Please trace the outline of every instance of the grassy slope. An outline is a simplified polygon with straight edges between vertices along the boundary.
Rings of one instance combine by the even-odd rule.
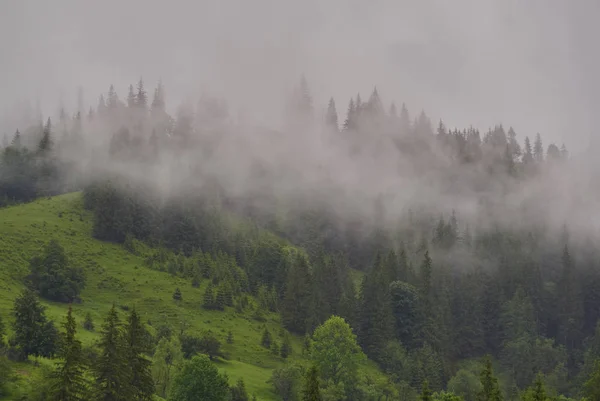
[[[85,344],[91,344],[97,337],[97,333],[87,332],[80,327],[86,313],[90,312],[97,328],[101,325],[102,320],[113,303],[119,306],[135,306],[145,321],[152,322],[153,328],[166,321],[176,329],[184,322],[190,326],[186,330],[191,333],[210,328],[219,336],[230,359],[219,364],[220,368],[228,374],[232,383],[239,377],[244,377],[249,392],[264,400],[277,399],[267,382],[274,368],[284,363],[281,359],[272,355],[259,345],[264,324],[251,319],[250,316],[237,314],[231,309],[224,312],[206,311],[200,307],[205,283],[198,289],[192,287],[189,281],[173,277],[166,273],[151,270],[143,266],[142,257],[131,254],[120,246],[95,240],[91,237],[92,221],[91,215],[83,209],[80,194],[70,194],[48,199],[43,199],[29,204],[0,209],[0,316],[8,323],[12,322],[11,311],[13,301],[22,288],[22,278],[28,273],[28,261],[53,237],[65,248],[71,262],[84,268],[87,276],[87,283],[82,295],[83,303],[73,306],[75,316],[80,324],[78,335]],[[67,306],[63,304],[44,302],[47,307],[47,315],[58,323],[62,322]],[[280,326],[276,315],[271,315],[266,323],[273,333],[279,333]],[[181,289],[184,298],[181,304],[176,304],[171,297],[176,287]],[[294,353],[298,358],[301,348],[301,338],[293,338]],[[27,372],[32,366],[20,364],[17,370],[23,374],[22,380],[27,380]],[[229,329],[234,333],[234,344],[228,345],[225,340]],[[125,311],[120,316],[125,319]]]

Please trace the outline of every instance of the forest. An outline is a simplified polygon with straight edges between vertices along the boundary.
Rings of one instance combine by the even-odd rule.
[[[406,105],[384,104],[376,87],[364,101],[358,93],[340,113],[333,97],[321,108],[314,99],[304,76],[287,100],[281,123],[272,127],[258,126],[231,115],[226,100],[204,96],[197,102],[184,102],[170,115],[164,87],[160,81],[150,96],[142,79],[121,99],[112,85],[94,107],[69,111],[59,105],[56,115],[46,116],[31,107],[23,107],[22,126],[4,139],[0,157],[0,206],[9,207],[72,192],[82,192],[84,209],[93,215],[92,237],[134,252],[145,246],[144,267],[186,280],[194,289],[207,282],[199,311],[250,311],[258,322],[275,313],[285,331],[282,336],[265,329],[260,344],[285,362],[293,351],[303,357],[273,370],[271,386],[281,400],[422,400],[467,401],[600,399],[600,270],[592,203],[582,195],[585,183],[567,178],[581,173],[581,163],[561,144],[544,144],[541,134],[522,137],[500,123],[484,131],[474,127],[449,128],[441,120],[435,125],[423,110],[413,118]],[[102,322],[75,322],[70,305],[78,305],[88,272],[70,263],[61,244],[49,237],[39,255],[33,255],[11,313],[0,326],[0,386],[9,379],[12,362],[24,363],[31,355],[52,358],[57,364],[43,378],[39,394],[26,395],[22,400],[250,400],[243,378],[232,386],[212,362],[226,356],[212,331],[196,335],[163,325],[153,336],[134,308],[121,311],[114,305]],[[54,322],[45,315],[40,299],[69,306],[63,321]],[[96,347],[82,347],[78,332],[82,329],[101,333]],[[360,373],[370,363],[384,376],[374,383]],[[171,301],[180,303],[186,292],[177,287]],[[302,338],[302,350],[293,350],[291,338]]]

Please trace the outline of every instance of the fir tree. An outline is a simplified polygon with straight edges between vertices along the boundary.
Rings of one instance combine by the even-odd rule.
[[[11,142],[11,146],[16,147],[14,148],[19,148],[22,146],[21,141],[21,135],[19,130],[17,129]]]
[[[350,130],[355,128],[354,122],[355,116],[355,108],[354,99],[351,98],[349,104],[347,112],[347,116],[344,122],[343,127],[344,131]]]
[[[211,280],[208,284],[203,297],[203,307],[206,309],[211,309],[215,308],[214,286]]]
[[[51,321],[48,321],[45,315],[45,309],[39,302],[35,294],[31,290],[26,289],[15,299],[13,310],[15,320],[13,321],[14,342],[25,358],[30,355],[50,357],[55,353],[58,338],[56,329]]]
[[[116,92],[113,85],[110,85],[109,91],[108,92],[107,101],[106,105],[108,109],[112,111],[118,108],[119,104],[119,100]],[[132,89],[131,87],[131,93],[132,91],[133,87]]]
[[[544,158],[544,151],[542,142],[540,134],[536,134],[536,137],[533,150],[533,156],[536,162],[539,163],[543,162]]]
[[[302,401],[322,401],[319,384],[319,375],[316,367],[312,365],[308,370],[306,374],[302,394]]]
[[[137,86],[137,91],[135,99],[135,103],[138,108],[146,110],[148,101],[147,93],[144,88],[144,84],[142,79],[140,77],[140,79]]]
[[[107,316],[102,328],[99,346],[101,351],[94,367],[95,373],[95,391],[97,400],[108,401],[129,401],[133,399],[134,392],[131,386],[131,371],[127,357],[128,355],[126,341],[121,330],[116,309],[114,303]]]
[[[480,391],[477,395],[477,401],[502,401],[502,397],[499,386],[497,378],[494,376],[491,362],[491,358],[489,356],[484,359],[484,368],[480,375],[480,379],[482,387]]]
[[[51,124],[51,120],[49,116],[46,123],[44,127],[42,137],[39,142],[38,146],[38,150],[42,153],[44,153],[50,151],[53,145],[53,142],[51,134],[52,125]]]
[[[532,148],[529,138],[530,137],[526,137],[524,146],[525,148],[524,150],[522,162],[525,164],[529,164],[533,163],[534,159]]]
[[[83,324],[84,329],[88,330],[89,331],[93,331],[94,329],[94,325],[90,312],[86,313],[85,320]]]
[[[150,353],[152,349],[148,335],[134,307],[130,314],[125,330],[125,335],[127,350],[127,361],[131,370],[131,384],[133,395],[132,400],[141,401],[150,401],[154,392],[154,384],[151,369],[151,362],[145,355]]]
[[[72,315],[72,309],[70,305],[63,326],[65,330],[62,336],[61,346],[58,355],[61,359],[52,375],[51,399],[59,401],[83,401],[88,399],[87,394],[87,387],[84,375],[85,371],[81,343],[76,337],[76,325],[75,320]]]
[[[270,332],[266,326],[265,328],[262,335],[261,341],[261,345],[265,348],[270,349],[271,347],[272,341],[272,337]]]
[[[176,288],[176,289],[173,294],[173,299],[178,302],[182,300],[182,294],[179,288]]]
[[[339,130],[338,123],[338,116],[334,100],[332,96],[329,101],[326,117],[325,122],[327,126],[331,129],[336,132]]]
[[[154,92],[153,100],[151,106],[151,110],[154,115],[158,115],[165,112],[165,96],[162,81],[159,81],[157,86]]]
[[[283,300],[281,306],[281,311],[282,321],[285,328],[292,332],[300,334],[304,333],[308,329],[310,324],[312,297],[312,279],[309,268],[308,262],[305,256],[299,254],[294,256],[289,255],[288,261],[290,265],[288,269],[288,275]]]
[[[130,84],[129,86],[129,90],[127,100],[127,107],[130,108],[134,108],[136,105],[136,94],[135,94],[133,85]]]
[[[280,349],[280,356],[285,359],[292,353],[292,347],[291,342],[289,336],[285,333]]]
[[[230,388],[230,394],[231,396],[230,401],[249,401],[249,397],[247,392],[243,378],[239,378],[236,383],[235,385]]]
[[[432,392],[429,388],[429,385],[427,380],[425,380],[422,384],[422,388],[421,393],[419,399],[422,401],[432,401]]]

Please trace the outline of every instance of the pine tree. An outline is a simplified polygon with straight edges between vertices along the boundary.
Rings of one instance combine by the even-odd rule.
[[[477,401],[502,401],[502,397],[499,386],[497,378],[494,376],[491,362],[491,358],[489,356],[484,359],[484,368],[480,375],[480,379],[482,387],[481,390],[477,395]]]
[[[150,401],[155,389],[151,369],[151,362],[145,355],[150,353],[152,348],[148,340],[148,336],[146,331],[135,308],[133,308],[128,319],[127,325],[125,329],[125,334],[127,349],[127,361],[131,370],[131,382],[132,390],[134,394],[132,399],[138,401]]]
[[[224,310],[227,303],[227,296],[225,286],[226,285],[222,284],[218,287],[217,291],[214,305],[215,309],[220,310]]]
[[[127,100],[127,107],[130,108],[134,108],[136,105],[136,95],[134,91],[133,85],[130,84],[129,89]]]
[[[148,98],[147,93],[144,88],[144,84],[142,79],[140,77],[140,79],[137,86],[137,93],[135,99],[135,104],[138,108],[146,110],[148,104]]]
[[[266,326],[265,328],[262,335],[261,341],[261,345],[265,348],[270,349],[271,347],[272,341],[272,337],[270,332]]]
[[[89,331],[93,331],[94,329],[94,325],[90,312],[86,313],[85,320],[83,324],[84,329],[88,330]]]
[[[165,99],[164,90],[163,86],[162,81],[159,81],[157,86],[154,92],[153,100],[151,106],[151,110],[154,115],[159,115],[165,112]]]
[[[19,148],[22,146],[21,143],[21,135],[19,130],[17,129],[11,142],[11,146],[16,147],[14,148]]]
[[[109,91],[108,92],[107,101],[106,105],[108,109],[112,111],[118,108],[119,104],[119,100],[116,92],[113,85],[110,85]],[[132,92],[132,87],[131,90]]]
[[[539,163],[543,162],[544,158],[544,151],[542,142],[541,137],[539,133],[536,134],[535,144],[534,142],[533,156],[536,162]]]
[[[247,392],[243,378],[239,378],[236,383],[235,385],[230,388],[230,394],[231,396],[230,401],[249,401],[249,397]]]
[[[30,355],[50,357],[55,353],[56,345],[58,341],[56,329],[51,321],[48,321],[45,315],[45,309],[39,302],[33,291],[26,289],[15,299],[13,310],[15,320],[13,321],[14,342],[25,358]]]
[[[211,280],[208,284],[203,297],[203,307],[206,309],[211,309],[215,308],[214,286]]]
[[[523,399],[525,401],[548,401],[551,399],[547,396],[546,392],[542,374],[538,373],[534,382],[532,386],[527,390]]]
[[[105,116],[107,108],[107,106],[103,95],[101,94],[99,98],[97,109],[96,113],[97,111],[98,116],[103,117]]]
[[[289,337],[286,333],[283,338],[280,350],[280,356],[285,359],[292,353],[292,347],[291,342]]]
[[[288,273],[283,300],[281,306],[281,311],[282,321],[285,328],[292,332],[300,334],[305,333],[309,327],[310,323],[312,299],[312,279],[307,259],[304,255],[296,254],[298,255],[288,255],[287,261],[289,264]]]
[[[432,401],[432,392],[429,388],[429,385],[427,380],[425,380],[422,384],[422,390],[419,399],[422,401]]]
[[[87,394],[87,386],[84,375],[85,373],[81,342],[75,337],[76,333],[76,325],[75,320],[72,315],[72,309],[70,305],[63,326],[65,330],[62,336],[61,346],[58,355],[61,359],[57,364],[56,370],[52,373],[51,399],[59,401],[83,401],[88,399]]]
[[[525,144],[524,146],[525,148],[522,161],[525,164],[529,164],[533,163],[534,159],[532,148],[529,138],[530,137],[526,137],[525,140]]]
[[[559,340],[566,346],[567,350],[571,351],[579,345],[582,336],[581,331],[581,322],[583,321],[584,313],[581,301],[581,294],[578,287],[578,282],[572,259],[569,250],[568,244],[564,245],[562,257],[562,275],[560,281],[560,286],[561,290],[559,300]]]
[[[128,355],[126,341],[120,328],[120,324],[115,306],[113,305],[108,314],[101,332],[101,338],[99,344],[101,351],[94,367],[95,373],[95,391],[97,400],[108,401],[129,401],[133,399],[134,392],[131,386],[131,371],[127,357]]]
[[[326,117],[325,122],[327,126],[331,129],[336,132],[339,130],[338,123],[338,116],[334,100],[332,96],[329,101]]]
[[[361,345],[368,355],[378,361],[382,358],[386,343],[390,340],[393,334],[393,318],[390,301],[389,284],[387,280],[386,267],[379,251],[376,255],[374,264],[370,272],[364,276],[361,286],[358,333]]]
[[[302,394],[302,401],[322,401],[319,385],[319,377],[317,369],[314,365],[308,369],[306,374]]]
[[[44,127],[42,137],[38,145],[38,150],[42,153],[50,151],[53,145],[53,141],[51,135],[51,127],[52,129],[51,121],[50,117],[48,117],[46,125]]]
[[[347,116],[344,122],[343,127],[344,130],[347,131],[355,128],[355,108],[354,99],[351,98],[349,104],[347,112]]]
[[[178,302],[182,300],[182,294],[179,288],[176,288],[172,296],[174,300]]]

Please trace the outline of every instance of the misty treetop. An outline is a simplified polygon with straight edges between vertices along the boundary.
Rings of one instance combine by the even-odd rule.
[[[143,266],[186,279],[194,288],[207,281],[199,309],[249,311],[256,322],[264,322],[268,313],[277,313],[286,332],[281,339],[264,327],[263,351],[283,360],[296,353],[286,335],[307,336],[304,353],[312,365],[304,379],[301,368],[277,371],[275,387],[290,399],[368,399],[372,391],[389,392],[391,398],[420,393],[423,399],[452,398],[449,389],[469,401],[475,399],[516,399],[523,390],[532,398],[548,393],[581,396],[584,382],[589,394],[594,394],[600,352],[598,332],[600,277],[592,216],[593,204],[573,195],[583,181],[567,179],[578,170],[564,145],[544,144],[541,134],[520,139],[514,129],[499,124],[488,130],[448,128],[441,120],[436,127],[423,111],[412,117],[406,105],[384,104],[379,87],[368,96],[352,96],[345,116],[337,115],[343,104],[332,98],[321,106],[312,95],[304,77],[290,98],[280,126],[260,127],[232,117],[224,101],[203,96],[197,104],[184,103],[170,116],[163,84],[149,91],[142,79],[120,98],[112,85],[89,114],[35,121],[21,128],[1,152],[0,193],[5,204],[73,190],[83,190],[84,205],[93,215],[92,236],[123,245],[131,253],[141,241],[152,247]],[[225,382],[210,362],[223,354],[211,332],[198,336],[163,337],[158,344],[152,369],[157,393],[183,399],[209,383],[216,383],[219,399],[227,396]],[[141,355],[146,345],[126,337],[113,310],[102,327],[104,353],[95,373],[97,391],[109,391],[113,383],[138,383],[140,399],[149,394],[148,363]],[[74,300],[83,286],[83,275],[69,263],[59,244],[50,241],[42,255],[32,260],[30,281],[42,297],[62,301]],[[26,354],[48,355],[57,351],[37,340],[45,330],[52,331],[32,293],[25,293],[17,304],[20,315],[26,307],[36,327],[19,331],[17,348]],[[390,383],[376,383],[360,375],[365,355],[387,374]],[[135,347],[137,375],[124,368],[115,350]],[[173,287],[172,303],[187,303],[186,286]],[[128,337],[142,331],[139,321],[130,317]],[[170,369],[176,359],[189,359],[175,376]],[[45,289],[48,277],[59,284]],[[204,372],[203,378],[193,379],[195,372]],[[243,394],[241,383],[233,393]]]

